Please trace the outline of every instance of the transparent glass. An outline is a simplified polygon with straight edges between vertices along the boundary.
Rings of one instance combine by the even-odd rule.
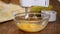
[[[28,14],[22,13],[16,14],[15,17],[14,22],[15,20],[16,25],[19,29],[24,31],[27,32],[36,32],[40,31],[45,28],[48,23],[49,18],[49,14],[41,13],[32,13],[28,12]]]

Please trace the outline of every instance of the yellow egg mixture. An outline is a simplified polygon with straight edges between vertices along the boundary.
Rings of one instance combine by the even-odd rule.
[[[36,24],[24,23],[17,23],[18,28],[27,32],[36,32],[41,30],[45,27],[44,26]]]

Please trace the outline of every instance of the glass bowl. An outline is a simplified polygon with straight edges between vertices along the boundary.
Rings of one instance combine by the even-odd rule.
[[[48,23],[49,18],[49,14],[41,13],[32,13],[28,12],[27,14],[25,13],[20,13],[15,15],[15,19],[14,20],[16,24],[17,27],[21,30],[27,32],[36,32],[40,31],[45,28]]]

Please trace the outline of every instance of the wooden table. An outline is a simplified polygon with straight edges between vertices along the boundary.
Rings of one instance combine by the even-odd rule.
[[[57,21],[56,22],[48,23],[48,24],[46,28],[39,32],[32,33],[24,32],[18,29],[13,20],[6,22],[0,24],[0,34],[60,34],[60,22],[58,18],[57,17]]]

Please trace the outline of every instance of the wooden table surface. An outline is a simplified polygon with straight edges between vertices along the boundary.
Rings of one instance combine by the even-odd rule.
[[[6,22],[0,24],[0,34],[60,34],[60,19],[58,17],[56,21],[57,22],[48,23],[47,27],[42,30],[43,31],[32,33],[24,32],[18,29],[13,20]]]

